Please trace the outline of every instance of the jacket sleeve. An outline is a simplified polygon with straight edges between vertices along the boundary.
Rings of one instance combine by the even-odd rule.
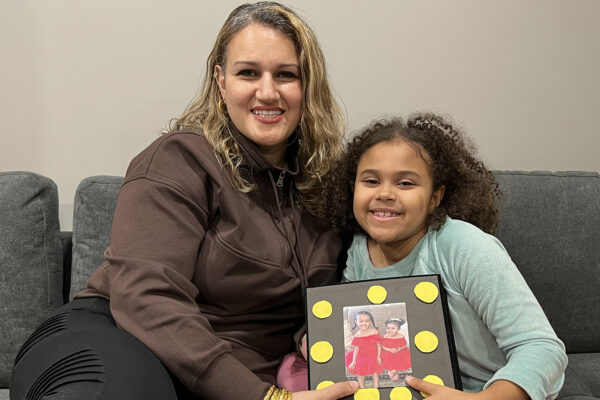
[[[497,239],[473,228],[473,230],[464,232],[461,239],[463,244],[452,252],[456,278],[466,298],[492,334],[507,360],[507,364],[498,369],[490,380],[486,383],[484,388],[498,380],[508,380],[522,387],[528,394],[532,400],[550,399],[556,397],[562,385],[567,361],[563,343],[558,339],[539,304],[507,252]]]
[[[120,192],[115,212],[110,246],[105,255],[109,266],[111,311],[118,325],[145,343],[167,367],[192,392],[203,397],[217,400],[237,398],[262,399],[269,385],[260,379],[232,356],[229,344],[217,337],[196,303],[198,288],[191,282],[197,267],[197,255],[208,225],[207,208],[189,195],[182,187],[172,180],[144,176],[127,180]],[[233,376],[236,384],[231,384]]]

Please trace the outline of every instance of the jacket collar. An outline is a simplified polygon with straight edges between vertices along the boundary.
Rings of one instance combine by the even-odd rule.
[[[299,149],[297,134],[296,132],[290,139],[293,142],[288,145],[285,153],[287,168],[281,168],[273,166],[270,162],[266,160],[260,151],[254,143],[240,132],[230,119],[228,126],[229,131],[241,150],[244,164],[251,168],[254,174],[269,170],[277,171],[279,172],[283,170],[288,174],[295,176],[299,173],[299,167],[297,157]]]

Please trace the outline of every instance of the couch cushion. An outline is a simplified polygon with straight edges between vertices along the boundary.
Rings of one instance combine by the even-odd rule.
[[[503,194],[501,221],[495,234],[503,243],[526,280],[543,308],[559,338],[563,340],[569,353],[600,352],[600,243],[600,177],[597,173],[575,172],[529,172],[499,171],[494,173]]]
[[[557,399],[574,400],[583,400],[596,399],[600,398],[600,381],[597,376],[600,376],[600,353],[589,353],[585,354],[568,354],[569,362],[565,374],[565,383]]]
[[[93,271],[103,260],[103,255],[109,243],[112,224],[117,195],[123,181],[123,177],[109,176],[92,176],[81,181],[77,188],[74,203],[73,230],[73,246],[70,296],[72,299],[74,295],[85,287],[88,278]]]
[[[62,253],[59,239],[58,198],[57,185],[51,180],[35,173],[23,172],[0,172],[0,321],[2,325],[0,339],[0,387],[8,387],[10,373],[16,353],[32,331],[38,326],[47,315],[62,304]]]

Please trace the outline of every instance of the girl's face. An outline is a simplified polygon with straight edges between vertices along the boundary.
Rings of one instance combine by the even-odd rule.
[[[391,246],[410,251],[427,231],[427,217],[439,203],[443,194],[443,187],[434,192],[432,179],[426,162],[410,144],[400,140],[379,142],[365,152],[358,163],[354,189],[353,209],[356,220],[369,236],[379,245]]]
[[[388,323],[386,326],[386,334],[390,336],[396,336],[399,330],[399,328],[397,324],[393,323]]]
[[[370,328],[371,323],[370,318],[368,315],[364,314],[358,314],[356,318],[356,323],[360,330],[366,330]]]
[[[258,24],[251,24],[236,34],[227,46],[225,66],[216,66],[215,70],[217,82],[231,120],[243,135],[253,141],[272,164],[279,165],[283,160],[288,139],[299,123],[302,103],[302,84],[298,57],[292,40],[281,32],[273,28]]]

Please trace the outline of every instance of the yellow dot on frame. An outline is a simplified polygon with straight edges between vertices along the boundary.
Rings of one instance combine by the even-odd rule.
[[[355,391],[354,398],[356,400],[380,400],[380,394],[378,389],[376,388],[367,388],[363,389],[359,389],[356,393]]]
[[[439,294],[438,287],[434,283],[430,282],[421,282],[415,286],[414,291],[416,297],[420,300],[426,303],[433,303],[437,298]]]
[[[408,388],[404,387],[396,387],[391,390],[390,395],[390,400],[412,400],[412,394]]]
[[[425,377],[424,376],[423,381],[424,381],[435,384],[444,386],[444,384],[443,380],[437,376],[433,375],[429,375]],[[428,394],[423,392],[419,392],[424,396],[422,397],[426,397],[430,395]]]
[[[334,385],[334,382],[326,380],[321,382],[317,385],[316,390],[318,390],[326,388],[330,386]]]
[[[310,350],[310,354],[313,360],[319,363],[324,363],[328,361],[332,358],[333,354],[333,347],[329,342],[325,341],[319,341],[312,345]]]
[[[312,308],[312,311],[315,316],[316,317],[321,319],[328,318],[332,313],[332,307],[331,303],[325,300],[323,300],[315,303]]]
[[[369,300],[371,303],[376,304],[380,304],[384,302],[387,296],[387,291],[384,287],[377,285],[373,285],[368,289],[367,296]]]
[[[430,353],[434,351],[438,346],[438,340],[437,336],[433,333],[429,331],[421,331],[415,335],[414,341],[416,346],[421,352],[426,353]]]

